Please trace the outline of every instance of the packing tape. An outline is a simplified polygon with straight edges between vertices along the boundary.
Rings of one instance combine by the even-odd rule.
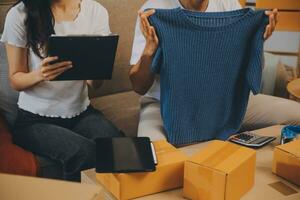
[[[230,157],[230,156],[241,148],[243,148],[239,146],[231,143],[226,143],[223,148],[220,149],[213,154],[207,159],[203,162],[203,165],[214,168],[215,166],[219,165],[222,161],[226,160],[226,158]]]

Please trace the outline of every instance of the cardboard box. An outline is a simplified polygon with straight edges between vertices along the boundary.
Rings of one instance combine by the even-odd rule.
[[[143,173],[127,173],[105,174],[97,173],[96,176],[97,180],[119,200],[123,200],[135,198],[164,191],[176,188],[182,187],[183,183],[184,163],[187,158],[182,152],[178,150],[170,144],[165,141],[158,141],[154,143],[158,161],[155,172]]]
[[[70,182],[60,181],[48,179],[29,177],[13,175],[4,174],[0,174],[0,199],[3,200],[99,200],[103,199],[101,187],[97,186]]]
[[[279,176],[280,176],[291,182],[300,186],[300,140],[296,140],[286,144],[277,146],[275,147],[273,160],[272,171]]]
[[[189,199],[198,200],[235,200],[239,199],[248,191],[253,187],[255,178],[256,154],[254,150],[237,145],[232,143],[220,141],[213,141],[204,149],[187,160],[185,164],[184,183],[183,196]]]

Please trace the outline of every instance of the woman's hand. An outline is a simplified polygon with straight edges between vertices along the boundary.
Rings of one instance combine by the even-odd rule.
[[[71,68],[72,68],[72,63],[71,61],[67,61],[59,62],[54,64],[50,64],[50,63],[55,61],[58,60],[58,57],[47,57],[41,62],[41,66],[36,70],[37,75],[38,74],[40,82],[41,81],[49,81],[53,80],[58,76],[67,70]]]
[[[266,27],[266,29],[264,35],[264,39],[266,40],[271,36],[275,29],[278,22],[278,10],[276,9],[271,10],[273,11],[266,11],[265,13],[269,18],[269,23]]]
[[[155,13],[155,10],[152,9],[144,12],[140,12],[139,14],[141,22],[140,25],[141,30],[146,40],[146,43],[144,51],[144,55],[149,56],[153,56],[156,51],[158,47],[159,41],[154,27],[149,24],[148,17],[149,17]]]

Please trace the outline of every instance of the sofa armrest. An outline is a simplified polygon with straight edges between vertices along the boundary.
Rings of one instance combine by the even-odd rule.
[[[0,173],[8,173],[13,174],[33,176],[37,176],[38,172],[38,164],[36,159],[34,155],[30,152],[29,152],[14,144],[13,143],[11,134],[8,129],[5,122],[4,118],[0,115]]]

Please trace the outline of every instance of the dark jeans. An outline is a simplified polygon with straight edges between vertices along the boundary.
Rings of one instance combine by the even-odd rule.
[[[44,117],[19,109],[18,116],[15,127],[14,138],[15,143],[32,152],[38,155],[45,156],[62,164],[64,172],[64,179],[76,181],[80,181],[80,171],[95,167],[96,153],[96,149],[94,139],[101,137],[114,137],[123,136],[122,132],[115,127],[111,122],[107,120],[101,112],[95,109],[90,106],[89,108],[78,116],[70,119]]]

